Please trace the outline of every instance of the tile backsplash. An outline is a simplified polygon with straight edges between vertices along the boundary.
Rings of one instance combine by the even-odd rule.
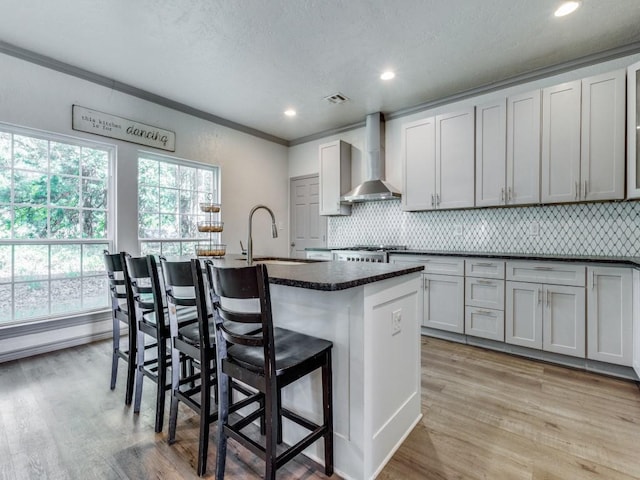
[[[360,244],[384,244],[405,245],[413,249],[569,255],[614,256],[640,256],[640,202],[617,202],[521,207],[413,212],[401,211],[399,200],[353,204],[351,217],[329,217],[328,228],[329,247],[342,247]]]

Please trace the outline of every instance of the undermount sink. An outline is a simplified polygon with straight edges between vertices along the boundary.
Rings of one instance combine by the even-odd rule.
[[[300,261],[286,260],[270,259],[268,260],[258,260],[253,262],[256,264],[263,264],[284,265],[300,265],[308,263],[309,262]]]
[[[278,265],[290,265],[288,266],[301,265],[311,263],[316,263],[303,259],[290,259],[268,258],[254,258],[253,264],[257,264]],[[246,262],[246,259],[240,259],[238,260]]]

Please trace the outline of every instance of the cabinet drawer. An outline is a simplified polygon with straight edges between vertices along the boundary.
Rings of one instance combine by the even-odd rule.
[[[425,265],[423,273],[429,273],[462,276],[464,275],[464,259],[459,257],[451,256],[422,256],[404,255],[408,261],[419,263]],[[401,255],[397,255],[395,258],[399,257]]]
[[[586,267],[582,265],[563,263],[539,262],[527,262],[509,261],[506,265],[506,278],[513,281],[542,283],[573,286],[585,286],[586,274]]]
[[[465,276],[489,278],[504,279],[505,265],[505,260],[475,259],[467,259],[465,262]]]
[[[504,310],[504,280],[487,279],[468,277],[465,280],[465,305],[491,309]]]
[[[504,341],[504,312],[500,310],[486,309],[468,306],[465,309],[465,334],[499,341]]]

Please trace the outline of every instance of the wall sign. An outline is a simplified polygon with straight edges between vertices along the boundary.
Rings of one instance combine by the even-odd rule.
[[[72,107],[72,128],[76,130],[157,148],[174,152],[175,150],[175,133],[171,131],[166,130],[144,124],[113,115],[79,106],[74,104]]]

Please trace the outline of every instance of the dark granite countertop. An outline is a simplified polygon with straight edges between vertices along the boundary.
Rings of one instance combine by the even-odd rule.
[[[315,261],[266,257],[254,257],[254,261],[267,260],[283,260],[300,263],[300,265],[286,265],[266,264],[270,283],[309,289],[327,291],[338,291],[416,272],[423,271],[423,266],[418,264],[414,265],[326,261]],[[245,265],[245,257],[235,254],[230,254],[221,259],[214,259],[214,264],[224,267],[237,267]]]
[[[389,254],[418,255],[430,255],[449,256],[490,258],[512,260],[551,261],[616,264],[622,264],[640,268],[640,257],[590,256],[566,255],[554,255],[530,253],[511,253],[489,252],[446,251],[441,251],[412,249],[410,250],[404,250],[390,251]]]

